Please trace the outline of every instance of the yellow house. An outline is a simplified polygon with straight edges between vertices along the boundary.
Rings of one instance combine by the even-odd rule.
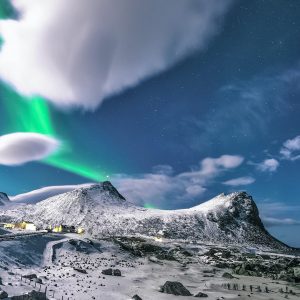
[[[10,229],[14,229],[15,228],[15,224],[11,223],[6,223],[5,225],[4,223],[4,228]]]
[[[63,229],[62,225],[58,225],[60,226],[54,226],[52,230],[54,232],[55,232],[59,233],[63,231]]]
[[[77,233],[80,234],[86,233],[85,232],[84,228],[80,227],[77,228]]]
[[[21,221],[23,222],[16,223],[14,228],[24,230],[36,231],[37,229],[35,224],[31,222],[27,221]]]

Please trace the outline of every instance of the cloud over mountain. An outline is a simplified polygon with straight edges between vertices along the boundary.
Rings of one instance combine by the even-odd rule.
[[[123,174],[113,176],[111,179],[118,189],[128,200],[140,205],[151,204],[160,208],[173,207],[187,205],[189,201],[193,201],[203,195],[211,181],[227,171],[238,167],[243,163],[244,158],[237,155],[223,155],[217,158],[208,157],[200,161],[199,165],[186,172],[175,174],[170,166],[159,166],[155,168],[152,173],[140,174],[133,176]]]
[[[223,17],[232,0],[150,0],[126,0],[122,1],[112,0],[88,0],[88,6],[86,0],[16,0],[12,1],[20,16],[20,20],[1,20],[0,25],[0,33],[3,37],[4,43],[0,55],[0,76],[22,93],[27,95],[38,94],[52,101],[59,106],[80,106],[90,110],[102,102],[104,98],[120,92],[129,87],[135,86],[144,79],[168,68],[194,51],[204,49],[212,36],[216,34]]]

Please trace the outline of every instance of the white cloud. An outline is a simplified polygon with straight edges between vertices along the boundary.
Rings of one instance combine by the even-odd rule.
[[[20,203],[33,204],[37,203],[41,201],[57,195],[60,194],[68,192],[79,188],[86,187],[87,187],[93,184],[90,183],[86,183],[88,184],[75,185],[53,186],[45,187],[25,193],[16,195],[17,196],[9,196],[9,200],[17,202]]]
[[[211,180],[212,180],[224,172],[237,167],[241,165],[244,159],[240,156],[232,155],[224,155],[218,158],[206,158],[202,160],[198,166],[187,172],[180,173],[176,175],[172,173],[172,168],[167,166],[160,166],[154,169],[160,171],[155,173],[140,174],[135,176],[123,175],[117,175],[112,177],[112,181],[122,195],[124,195],[126,199],[140,205],[143,205],[147,203],[163,208],[184,206],[193,201],[204,194]]]
[[[0,25],[0,32],[5,41],[0,54],[0,77],[11,84],[20,92],[27,95],[36,94],[43,96],[60,106],[82,106],[86,108],[93,108],[100,104],[104,98],[122,91],[137,84],[146,78],[164,70],[196,50],[204,49],[212,36],[217,33],[220,23],[232,0],[122,0],[89,0],[87,5],[87,0],[14,0],[13,3],[20,13],[21,18],[17,20],[1,20]]]
[[[51,137],[36,133],[13,133],[1,136],[0,137],[0,164],[9,166],[18,165],[24,164],[28,162],[35,161],[43,159],[47,157],[58,149],[59,145],[59,141]]]
[[[285,142],[284,143],[280,151],[280,153],[284,159],[290,160],[292,161],[300,159],[300,152],[299,154],[300,148],[300,135],[292,139],[290,139]]]
[[[258,170],[259,170],[263,172],[275,172],[279,166],[279,161],[275,160],[277,159],[270,158],[272,159],[267,159],[262,162],[258,164],[256,164]]]
[[[224,185],[233,186],[238,186],[249,185],[255,182],[255,180],[254,178],[249,176],[250,177],[241,177],[233,179],[223,182]]]
[[[262,220],[265,226],[268,227],[274,226],[291,225],[300,225],[300,221],[290,218],[282,218],[284,219],[269,217],[263,217]]]

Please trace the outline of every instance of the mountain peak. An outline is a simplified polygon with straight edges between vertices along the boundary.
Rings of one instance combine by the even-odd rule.
[[[118,191],[112,184],[110,181],[104,181],[99,183],[90,185],[91,186],[80,188],[79,190],[83,193],[85,193],[95,195],[95,193],[102,193],[102,192],[106,193],[110,196],[115,198],[119,198],[120,200],[125,201],[126,200],[124,196],[121,195]]]
[[[4,205],[8,203],[10,200],[7,194],[3,192],[0,192],[0,205]]]

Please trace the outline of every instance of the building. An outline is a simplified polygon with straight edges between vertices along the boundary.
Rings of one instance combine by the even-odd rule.
[[[80,234],[84,234],[85,232],[84,228],[80,227],[77,228],[77,233]]]
[[[76,233],[77,231],[76,232],[75,226],[61,225],[63,224],[59,225],[53,226],[52,232],[61,233]]]
[[[32,231],[37,231],[37,228],[35,224],[31,222],[26,222],[25,226],[25,230]]]
[[[15,224],[11,223],[6,223],[5,225],[4,223],[4,228],[9,229],[14,229],[15,228]]]
[[[33,222],[27,221],[23,221],[21,222],[13,224],[16,226],[13,228],[18,229],[31,231],[35,231],[37,230],[36,226]]]

